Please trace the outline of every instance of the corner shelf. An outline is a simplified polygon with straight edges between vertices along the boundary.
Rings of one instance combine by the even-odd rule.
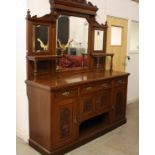
[[[97,59],[97,69],[99,69],[100,63],[100,58],[109,57],[107,56],[111,57],[110,71],[114,70],[113,69],[113,58],[114,54],[112,53],[94,53],[92,54],[91,55],[91,56]]]
[[[28,59],[26,60],[31,62],[33,63],[29,63],[29,67],[31,67],[33,71],[32,70],[31,76],[31,80],[32,78],[35,82],[37,80],[37,76],[47,74],[53,74],[52,71],[53,73],[52,69],[53,69],[51,64],[55,64],[55,62],[61,58],[63,57],[60,55],[31,55],[33,56],[29,56],[25,57]],[[42,67],[39,66],[39,64],[42,60],[42,66],[44,62],[45,65],[44,66],[44,71],[42,71]]]
[[[38,56],[34,55],[36,56],[27,56],[27,59],[30,61],[41,61],[52,60],[56,60],[60,58],[62,58],[62,56],[60,55],[36,55]]]

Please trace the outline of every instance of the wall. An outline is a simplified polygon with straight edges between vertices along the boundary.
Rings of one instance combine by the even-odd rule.
[[[26,141],[27,141],[29,136],[28,123],[28,105],[26,93],[26,86],[24,82],[26,78],[26,63],[25,59],[26,53],[26,29],[25,25],[26,25],[25,21],[26,11],[26,0],[18,0],[17,3],[17,57],[17,109],[17,135]],[[131,0],[90,0],[93,4],[97,5],[99,9],[97,16],[97,20],[101,23],[104,23],[106,19],[106,15],[108,15],[120,17],[129,19],[129,26],[131,20],[137,20],[138,22],[138,4],[130,1]],[[50,6],[48,0],[27,0],[27,9],[28,7],[31,11],[32,16],[33,15],[38,14],[36,15],[41,16],[45,14],[50,12]],[[138,75],[137,77],[138,67],[138,54],[134,54],[131,62],[128,65],[127,71],[130,70],[134,72],[134,81],[138,81]],[[133,83],[131,78],[133,77],[133,76],[130,76],[129,81],[129,91],[128,100],[132,100],[136,98],[138,98],[137,89],[137,85],[134,84],[138,82]],[[128,53],[130,54],[130,52],[128,49]]]
[[[26,52],[26,29],[26,24],[25,20],[26,10],[26,0],[18,0],[16,4],[17,5],[16,28],[16,50],[17,48],[16,55],[17,56],[16,63],[16,103],[16,127],[17,135],[26,141],[28,137],[28,103],[26,93],[26,89],[24,81],[26,78],[26,58],[25,60]]]

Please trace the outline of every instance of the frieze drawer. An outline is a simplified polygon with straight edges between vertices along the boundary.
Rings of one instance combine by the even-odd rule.
[[[55,98],[56,100],[63,99],[67,98],[74,97],[78,96],[78,89],[71,89],[67,88],[69,89],[57,90],[55,93]]]
[[[98,87],[101,89],[107,89],[112,88],[112,81],[103,81],[99,83],[98,82]]]
[[[115,80],[115,86],[123,86],[127,84],[127,78],[119,78]]]
[[[80,88],[80,93],[81,95],[85,94],[89,94],[98,90],[99,90],[99,85],[95,84],[97,85],[93,84],[89,84],[91,85],[86,85]]]

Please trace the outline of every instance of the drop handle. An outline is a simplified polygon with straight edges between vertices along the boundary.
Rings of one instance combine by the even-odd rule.
[[[69,96],[70,94],[71,93],[67,91],[61,94],[64,96]]]
[[[87,91],[92,90],[92,87],[87,87],[86,89]]]
[[[102,87],[107,88],[109,87],[109,84],[105,84],[105,83],[101,85]]]
[[[117,83],[119,84],[123,84],[123,80],[118,80]]]

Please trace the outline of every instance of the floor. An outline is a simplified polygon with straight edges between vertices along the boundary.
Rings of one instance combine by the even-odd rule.
[[[139,146],[139,121],[139,110],[138,112],[139,106],[137,101],[136,103],[132,103],[127,106],[127,123],[124,125],[114,130],[109,133],[90,142],[64,155],[137,155],[139,154],[138,150]],[[17,155],[40,155],[40,154],[30,147],[23,141],[21,139],[17,138]]]

